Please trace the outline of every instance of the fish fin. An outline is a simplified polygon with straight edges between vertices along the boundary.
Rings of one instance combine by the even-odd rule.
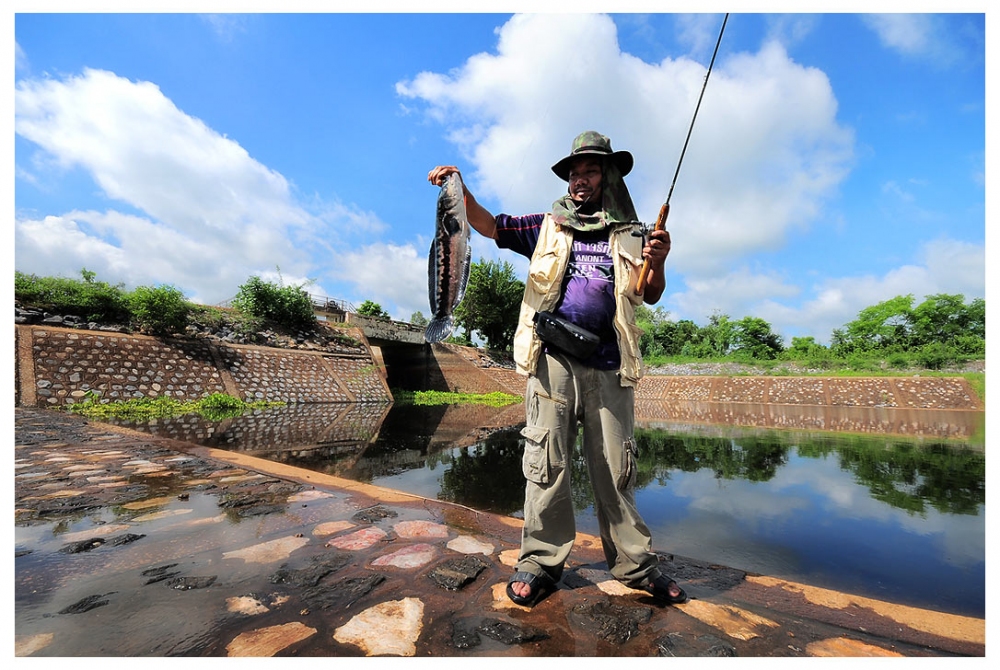
[[[425,341],[429,343],[434,343],[439,342],[450,336],[453,330],[453,319],[451,315],[447,315],[442,317],[436,318],[430,321],[425,330]]]
[[[431,316],[438,312],[437,296],[437,287],[438,279],[436,246],[437,242],[436,240],[431,243],[428,259],[428,292]]]
[[[464,297],[467,287],[471,271],[471,263],[472,251],[471,246],[467,246],[467,251],[463,269],[463,276],[458,289],[454,306],[457,306],[461,302]]]

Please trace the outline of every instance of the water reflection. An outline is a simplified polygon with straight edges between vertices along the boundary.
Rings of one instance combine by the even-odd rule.
[[[704,423],[696,409],[672,415],[646,405],[639,411],[637,504],[653,534],[656,549],[756,572],[911,605],[975,616],[985,616],[985,456],[980,442],[982,414],[937,412],[921,423],[914,412],[856,412],[830,420],[860,425],[860,418],[876,419],[867,426],[904,425],[912,438],[874,429],[865,434],[740,427]],[[501,514],[520,516],[523,499],[520,428],[523,407],[450,406],[426,407],[359,405],[300,405],[258,412],[210,427],[193,417],[158,422],[143,429],[179,439],[245,452],[315,470]],[[584,461],[579,452],[570,464],[578,531],[598,533]],[[958,434],[974,437],[963,441],[949,437]]]

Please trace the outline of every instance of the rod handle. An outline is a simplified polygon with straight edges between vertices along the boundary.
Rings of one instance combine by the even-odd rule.
[[[635,294],[639,295],[643,294],[646,286],[647,277],[650,269],[650,260],[646,259],[643,264],[635,288]],[[664,203],[661,208],[654,226],[654,230],[664,230],[667,217],[669,213],[669,203]]]

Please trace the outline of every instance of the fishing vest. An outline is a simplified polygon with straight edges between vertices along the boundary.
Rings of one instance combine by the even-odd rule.
[[[543,345],[535,332],[533,318],[536,311],[551,311],[558,303],[573,241],[572,228],[557,225],[547,213],[540,230],[537,245],[530,260],[525,289],[514,339],[514,357],[518,372],[525,375],[534,375]],[[643,298],[634,291],[642,263],[643,237],[632,235],[634,226],[616,226],[609,233],[609,251],[613,261],[616,303],[614,323],[621,358],[620,377],[622,386],[635,386],[645,370],[638,343],[643,331],[635,325],[635,306],[642,303]]]

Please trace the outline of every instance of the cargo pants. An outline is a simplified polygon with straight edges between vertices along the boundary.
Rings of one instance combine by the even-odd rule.
[[[526,393],[526,425],[522,432],[524,439],[523,469],[526,482],[522,543],[516,570],[550,577],[554,582],[559,580],[576,535],[569,466],[577,439],[579,424],[583,426],[583,452],[593,491],[602,544],[610,571],[615,578],[633,588],[641,588],[659,574],[657,556],[651,552],[651,535],[636,509],[633,491],[636,469],[636,444],[634,438],[634,388],[620,385],[617,371],[606,371],[585,367],[572,357],[560,354],[541,353],[535,375],[529,376]]]

